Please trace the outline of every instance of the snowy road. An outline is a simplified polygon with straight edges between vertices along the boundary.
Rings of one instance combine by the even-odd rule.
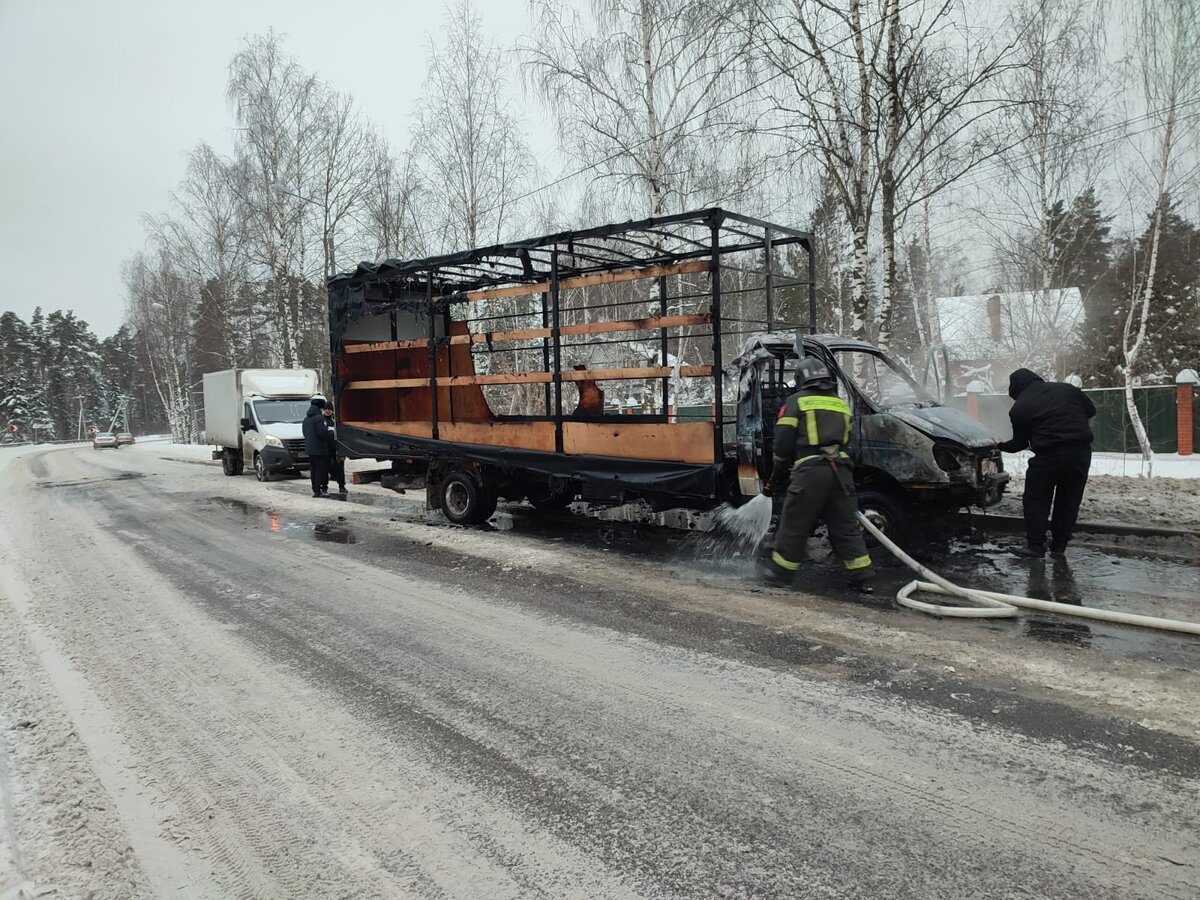
[[[163,444],[106,452],[75,448],[27,453],[0,473],[0,898],[20,884],[62,896],[131,897],[1195,897],[1200,880],[1200,687],[1195,673],[1149,660],[1115,660],[834,600],[751,592],[561,541],[432,527],[418,516],[307,498],[291,484],[264,486],[185,459]]]

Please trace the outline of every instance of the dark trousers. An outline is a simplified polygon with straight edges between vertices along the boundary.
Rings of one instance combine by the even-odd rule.
[[[345,487],[345,466],[344,461],[336,456],[331,456],[329,459],[329,474],[327,480],[327,485],[330,478],[335,481],[340,489]]]
[[[1091,458],[1090,446],[1078,447],[1061,447],[1039,452],[1031,459],[1026,473],[1023,506],[1028,542],[1031,547],[1045,547],[1047,526],[1051,533],[1051,550],[1063,550],[1070,541],[1087,482]]]
[[[874,572],[857,517],[857,502],[851,466],[839,463],[836,467],[825,460],[805,464],[792,472],[775,539],[771,565],[779,575],[791,576],[799,567],[804,554],[804,545],[820,520],[825,523],[833,549],[844,565],[851,580],[856,583],[869,580]]]
[[[310,477],[313,494],[317,494],[327,492],[328,488],[330,468],[330,456],[314,455],[310,457]]]

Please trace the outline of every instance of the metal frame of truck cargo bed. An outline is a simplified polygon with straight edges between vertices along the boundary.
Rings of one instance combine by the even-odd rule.
[[[338,399],[339,441],[351,456],[398,460],[467,460],[551,479],[570,478],[587,493],[589,487],[612,496],[639,495],[697,507],[723,499],[729,450],[724,439],[727,411],[736,415],[736,404],[727,404],[722,391],[723,340],[747,333],[725,328],[722,307],[722,261],[736,253],[732,266],[752,255],[762,268],[737,270],[761,279],[765,318],[735,320],[762,332],[796,326],[777,317],[777,287],[805,289],[810,330],[815,332],[816,316],[812,237],[807,233],[716,208],[574,231],[417,260],[389,260],[328,279],[333,390]],[[564,415],[562,384],[622,380],[662,380],[662,415],[624,417]],[[569,324],[561,322],[560,290],[650,280],[658,286],[657,316]],[[573,371],[561,368],[564,338],[615,334],[657,332],[659,366]],[[454,420],[442,408],[451,391],[496,384],[544,384],[547,416],[499,417],[487,422]],[[519,296],[540,296],[541,327],[495,332],[473,332],[450,315],[460,304]],[[477,374],[471,361],[464,376],[452,373],[476,344],[541,340],[545,370],[510,374]],[[702,430],[666,416],[669,381],[682,377],[712,379],[713,419],[703,431],[711,451],[698,452],[694,439]],[[429,419],[348,420],[342,416],[355,391],[416,391],[424,388]],[[701,272],[709,274],[708,312],[668,316],[668,278]],[[709,326],[711,365],[668,366],[668,339],[671,329]],[[428,353],[422,372],[405,377],[374,378],[348,375],[363,354],[401,354]],[[391,341],[348,338],[357,321],[391,314]],[[674,442],[688,450],[669,459],[629,458],[622,451]],[[789,272],[779,271],[774,250],[791,245],[801,247],[806,257]],[[427,334],[402,340],[395,330],[398,314],[426,322]],[[595,308],[610,309],[631,304],[613,303]]]

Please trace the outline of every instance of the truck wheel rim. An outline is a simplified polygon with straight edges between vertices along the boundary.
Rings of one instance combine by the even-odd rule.
[[[469,495],[465,486],[458,482],[453,482],[447,486],[444,499],[445,505],[454,516],[462,516],[466,514],[469,504]]]
[[[890,534],[892,530],[892,524],[890,519],[885,513],[878,509],[872,508],[867,508],[862,511],[864,516],[876,527],[885,534]]]

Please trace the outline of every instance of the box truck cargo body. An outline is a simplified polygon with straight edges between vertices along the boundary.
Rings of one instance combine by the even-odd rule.
[[[312,397],[318,392],[319,380],[317,371],[309,369],[230,369],[203,375],[203,385],[207,441],[214,446],[213,459],[221,459],[226,476],[240,475],[246,465],[251,465],[259,481],[269,480],[276,473],[299,471],[309,466],[304,450],[302,423]]]

